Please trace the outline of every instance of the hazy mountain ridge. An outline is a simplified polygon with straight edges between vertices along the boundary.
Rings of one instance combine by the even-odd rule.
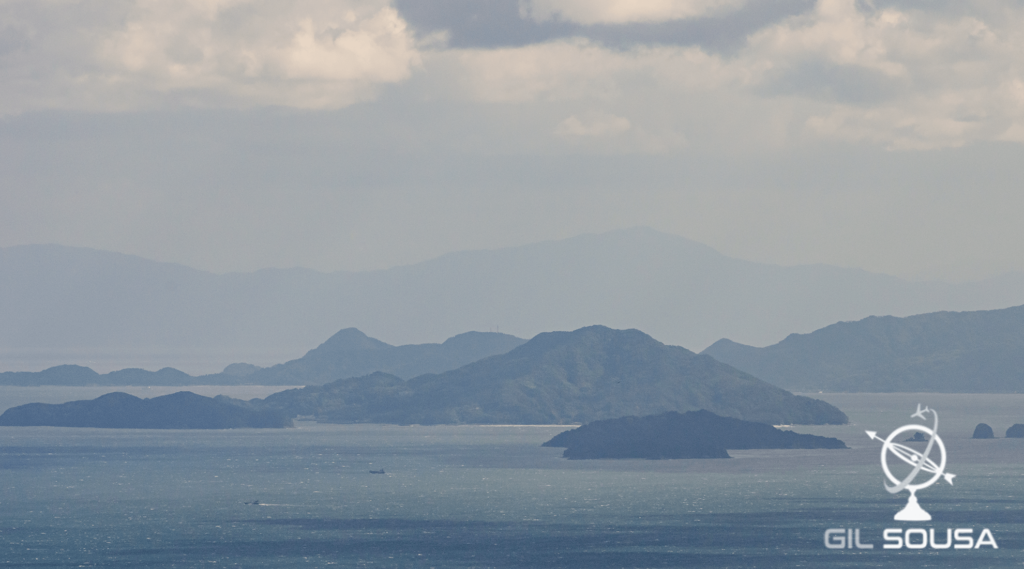
[[[31,403],[8,409],[0,415],[0,426],[44,426],[110,428],[173,429],[281,428],[292,426],[292,420],[275,411],[246,409],[222,400],[206,397],[189,392],[181,392],[153,398],[143,399],[125,393],[113,392],[92,400],[76,401],[60,404]]]
[[[1024,305],[998,310],[962,312],[939,312],[905,317],[870,317],[854,322],[839,322],[808,334],[793,334],[777,344],[763,348],[747,346],[723,339],[701,352],[771,383],[794,391],[877,392],[1018,393],[1024,391]]]
[[[487,358],[448,372],[419,376],[407,381],[382,373],[272,394],[249,405],[283,411],[290,415],[315,415],[320,421],[350,423],[439,424],[567,424],[632,415],[707,409],[720,415],[771,423],[844,423],[848,419],[841,411],[824,402],[792,394],[706,356],[697,355],[684,348],[664,344],[637,330],[614,330],[600,325],[569,332],[545,332],[507,353]]]
[[[440,344],[393,346],[367,336],[355,328],[345,328],[301,358],[267,368],[237,363],[228,365],[220,374],[192,376],[173,368],[164,368],[154,372],[136,368],[131,368],[100,374],[87,367],[72,365],[57,366],[38,372],[0,372],[0,385],[165,385],[303,385],[320,384],[337,379],[360,376],[380,371],[399,375],[405,378],[426,373],[447,371],[488,356],[507,352],[526,341],[509,335],[489,332],[470,332],[457,335]]]
[[[992,309],[1024,303],[1024,276],[1016,275],[971,284],[917,283],[862,271],[821,265],[784,267],[731,259],[699,243],[647,229],[631,229],[497,250],[453,253],[415,265],[361,273],[325,273],[296,269],[220,275],[120,254],[60,246],[29,246],[0,248],[0,362],[9,370],[19,361],[50,362],[39,366],[86,362],[89,354],[107,354],[133,361],[135,367],[166,367],[178,358],[220,362],[211,372],[234,360],[265,366],[292,359],[336,331],[338,321],[395,343],[420,343],[470,330],[496,329],[526,338],[547,330],[574,329],[597,322],[619,329],[639,328],[672,344],[699,348],[725,336],[753,345],[771,344],[791,332],[808,332],[837,321],[859,319],[872,314],[910,315],[934,311]],[[147,364],[129,356],[147,353]]]
[[[257,370],[246,378],[246,383],[269,385],[318,385],[339,379],[361,376],[377,372],[387,373],[405,379],[424,374],[448,371],[492,355],[508,352],[527,341],[510,335],[491,332],[468,332],[451,337],[441,344],[421,344],[394,346],[367,336],[355,328],[345,328],[301,358],[267,368]]]
[[[216,374],[194,377],[173,368],[164,368],[157,371],[152,371],[136,368],[128,368],[104,374],[100,374],[88,367],[73,365],[60,365],[38,372],[0,372],[0,385],[34,386],[49,385],[79,386],[100,385],[118,386],[137,385],[159,385],[166,386],[189,385],[234,385],[243,383],[239,376],[228,374]]]

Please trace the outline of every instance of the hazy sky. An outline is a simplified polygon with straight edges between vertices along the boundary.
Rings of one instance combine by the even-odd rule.
[[[0,10],[0,246],[53,242],[113,250],[220,272],[298,266],[328,271],[379,268],[423,260],[454,250],[502,247],[642,224],[702,242],[728,255],[775,264],[828,263],[916,278],[975,279],[1024,268],[1024,4],[1009,1],[597,0],[1,0]]]

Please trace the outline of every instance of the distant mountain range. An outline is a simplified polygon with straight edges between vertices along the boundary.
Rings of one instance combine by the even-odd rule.
[[[486,332],[469,332],[452,337],[441,344],[393,346],[367,336],[355,328],[348,328],[340,331],[301,358],[267,368],[241,363],[230,364],[223,372],[193,377],[174,368],[164,368],[155,372],[134,368],[100,374],[87,367],[72,365],[57,366],[38,372],[0,372],[0,385],[159,385],[163,386],[206,385],[317,385],[338,379],[364,375],[379,371],[405,378],[450,370],[492,355],[505,353],[526,341],[506,334]]]
[[[346,423],[442,424],[570,424],[624,416],[705,409],[724,416],[774,424],[791,423],[809,424],[846,423],[848,418],[841,411],[825,402],[792,394],[708,357],[696,354],[684,348],[664,345],[638,330],[615,330],[601,326],[593,326],[570,332],[543,333],[507,353],[493,356],[441,374],[425,374],[406,381],[385,372],[282,392],[247,403],[255,408],[277,410],[290,416],[313,415],[320,421]]]
[[[939,312],[906,317],[870,317],[854,322],[839,322],[808,334],[792,334],[779,343],[763,348],[750,347],[723,338],[701,353],[791,391],[871,392],[1024,393],[1024,305],[998,310],[963,312]]]
[[[379,271],[325,274],[303,269],[271,270],[221,275],[115,253],[53,245],[17,246],[0,250],[0,369],[18,371],[68,364],[88,365],[101,371],[131,367],[155,369],[171,366],[196,374],[218,372],[227,362],[240,361],[266,366],[294,358],[343,326],[352,326],[393,343],[421,344],[469,330],[499,330],[526,338],[547,330],[570,330],[598,322],[616,328],[639,328],[669,343],[698,349],[724,337],[755,346],[776,342],[790,332],[808,332],[837,321],[882,314],[903,316],[941,310],[978,310],[1024,304],[1024,275],[958,285],[907,281],[863,271],[820,265],[785,267],[735,260],[693,241],[640,228],[497,250],[454,253],[423,263]]]
[[[189,392],[181,392],[148,399],[143,399],[124,393],[115,392],[106,394],[94,400],[76,401],[60,404],[31,403],[8,409],[0,415],[0,426],[41,426],[150,429],[218,429],[241,428],[282,428],[292,426],[292,420],[275,411],[246,409],[230,403],[223,398],[209,398]]]
[[[367,336],[355,328],[347,328],[337,333],[301,358],[255,371],[245,379],[247,384],[278,385],[316,385],[339,379],[365,375],[375,372],[384,372],[405,379],[428,373],[438,373],[454,369],[489,356],[505,353],[527,341],[507,334],[488,332],[467,332],[453,337],[440,344],[422,344],[393,346]]]

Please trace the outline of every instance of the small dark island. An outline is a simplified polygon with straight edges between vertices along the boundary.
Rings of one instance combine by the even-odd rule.
[[[218,429],[241,428],[280,428],[292,426],[292,420],[278,411],[249,409],[220,400],[185,391],[149,399],[143,399],[121,392],[108,393],[96,399],[58,404],[31,403],[6,410],[0,417],[0,426],[42,426],[153,429]]]
[[[979,423],[976,427],[972,436],[973,439],[990,439],[994,438],[994,433],[992,428],[987,424],[983,423]]]
[[[1006,431],[1006,438],[1024,438],[1024,424],[1015,424]]]
[[[561,433],[542,445],[550,447],[566,447],[562,457],[571,459],[641,458],[650,459],[708,458],[729,458],[728,449],[846,449],[846,445],[839,439],[784,431],[767,424],[722,417],[705,410],[683,413],[671,412],[641,417],[632,416],[592,422],[575,429]]]

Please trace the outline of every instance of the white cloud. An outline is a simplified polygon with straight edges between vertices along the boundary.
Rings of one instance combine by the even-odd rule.
[[[855,0],[820,0],[812,11],[754,32],[742,50],[728,56],[709,53],[695,46],[661,46],[614,49],[579,38],[496,50],[461,50],[434,54],[427,67],[445,78],[452,97],[502,104],[554,104],[567,101],[595,101],[630,116],[632,127],[648,127],[656,123],[674,123],[689,134],[697,124],[718,140],[773,146],[826,139],[861,142],[893,149],[921,149],[955,147],[981,140],[1021,140],[1024,122],[1024,8],[1014,5],[973,4],[951,13],[938,10],[876,9]],[[572,131],[567,124],[559,132]]]
[[[581,118],[574,114],[561,121],[554,130],[554,134],[564,137],[607,137],[619,135],[629,130],[632,126],[629,120],[623,117],[607,114],[603,114]]]
[[[1000,139],[1024,118],[1024,100],[1019,87],[1024,76],[1024,10],[1008,6],[996,15],[981,13],[965,15],[919,10],[862,11],[853,0],[820,0],[813,13],[753,34],[743,58],[747,65],[764,71],[758,80],[794,97],[807,98],[823,103],[825,108],[804,119],[807,135],[869,142],[895,149],[921,149],[960,146],[973,141]],[[859,84],[828,87],[828,81],[850,70],[858,72]],[[842,96],[867,85],[866,100],[846,102]],[[815,70],[802,76],[801,69]]]
[[[599,24],[618,24],[642,22],[647,23],[693,18],[724,13],[738,9],[744,4],[746,0],[520,0],[520,11],[523,16],[539,21],[545,21],[555,19],[570,21],[586,25]]]
[[[618,49],[579,37],[498,49],[452,49],[419,41],[387,0],[301,0],[285,3],[268,0],[126,0],[122,2],[14,0],[0,4],[0,115],[44,108],[114,111],[189,106],[241,108],[275,105],[312,109],[334,109],[373,98],[383,85],[404,83],[419,69],[424,81],[409,82],[408,92],[465,104],[530,106],[538,117],[537,140],[550,138],[552,124],[577,116],[556,129],[564,143],[593,127],[577,109],[590,109],[629,119],[630,137],[643,132],[689,140],[696,146],[773,147],[818,140],[852,141],[894,149],[922,149],[960,146],[982,140],[1024,141],[1024,7],[1010,2],[966,1],[951,8],[929,4],[878,9],[858,0],[819,0],[812,10],[752,32],[743,48],[723,56],[694,46],[662,45]],[[742,7],[740,2],[620,2],[609,0],[534,0],[521,4],[530,17],[571,19],[583,23],[614,23],[686,18]],[[613,136],[588,136],[612,143]]]
[[[895,10],[882,10],[875,13],[863,13],[858,9],[854,0],[819,0],[814,11],[806,16],[798,17],[754,34],[749,39],[749,54],[759,54],[764,59],[784,65],[801,62],[811,58],[824,60],[834,65],[849,65],[873,69],[889,76],[904,75],[907,69],[899,62],[891,58],[894,42],[905,38],[909,22],[907,16]]]
[[[450,97],[495,103],[527,103],[539,101],[551,102],[587,99],[610,101],[623,99],[638,89],[680,89],[709,90],[723,87],[725,82],[734,82],[740,77],[726,78],[726,74],[736,72],[726,67],[720,58],[706,53],[695,47],[639,47],[629,50],[613,50],[584,39],[571,39],[520,47],[488,50],[448,50],[431,54],[426,67],[441,89]]]
[[[617,72],[630,66],[629,56],[618,56],[601,47],[584,40],[569,40],[521,47],[486,50],[450,50],[432,55],[433,64],[427,68],[441,75],[441,87],[449,96],[493,103],[523,103],[541,100],[549,101],[615,97],[620,91],[616,78]]]
[[[17,48],[0,55],[0,74],[8,88],[0,103],[0,112],[8,113],[41,108],[73,108],[89,110],[126,110],[178,104],[238,107],[281,105],[303,108],[338,108],[372,97],[378,85],[404,81],[421,62],[414,36],[394,9],[381,0],[302,0],[284,3],[267,0],[134,0],[120,3],[8,2],[0,9],[0,22],[30,30]],[[90,18],[77,19],[65,13],[72,7]]]

